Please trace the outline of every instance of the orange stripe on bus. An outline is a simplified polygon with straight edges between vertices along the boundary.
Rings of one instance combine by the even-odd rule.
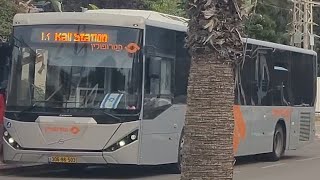
[[[286,120],[290,120],[292,112],[292,109],[290,108],[276,108],[272,109],[272,116],[276,118],[284,118]]]
[[[234,152],[235,154],[238,150],[239,146],[241,140],[245,140],[246,136],[246,123],[244,119],[239,105],[235,105],[233,106],[234,120],[235,120],[234,133],[233,144]]]

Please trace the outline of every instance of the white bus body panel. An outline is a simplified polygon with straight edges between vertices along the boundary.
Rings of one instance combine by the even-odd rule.
[[[298,107],[276,106],[271,107],[265,106],[250,106],[241,106],[241,111],[246,124],[246,135],[245,140],[240,141],[239,148],[235,156],[240,156],[256,154],[267,153],[272,152],[273,142],[273,137],[275,129],[277,123],[282,120],[285,124],[286,130],[286,150],[293,150],[312,142],[314,139],[315,134],[314,117],[314,107]],[[289,116],[283,116],[275,114],[273,110],[283,110],[283,112],[289,112]]]
[[[178,160],[178,156],[179,142],[182,129],[184,124],[186,111],[186,105],[174,105],[154,119],[142,119],[142,134],[140,156],[140,164],[161,164],[176,163]]]
[[[5,161],[37,162],[42,163],[48,163],[48,158],[55,155],[76,156],[78,159],[78,163],[100,163],[104,164],[109,163],[137,164],[138,148],[139,141],[134,142],[113,152],[104,152],[103,150],[124,137],[133,131],[139,128],[139,121],[119,124],[96,124],[94,120],[90,118],[52,117],[39,117],[37,122],[21,122],[5,119],[5,125],[10,124],[6,128],[10,135],[23,149],[14,149],[8,142],[4,141],[4,153]],[[80,131],[76,135],[71,132],[72,127],[78,127]],[[40,119],[46,119],[43,121]]]

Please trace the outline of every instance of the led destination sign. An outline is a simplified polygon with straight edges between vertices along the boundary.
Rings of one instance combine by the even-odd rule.
[[[65,42],[72,42],[91,43],[107,43],[109,39],[109,38],[108,34],[102,33],[83,33],[63,32],[53,32],[55,33],[49,32],[41,32],[41,41],[46,42],[60,42],[58,43]]]
[[[81,49],[83,48],[87,48],[94,52],[103,53],[101,52],[123,53],[134,54],[141,50],[141,48],[137,42],[138,37],[139,35],[138,30],[134,29],[114,27],[108,27],[88,26],[60,25],[49,25],[47,26],[43,26],[32,28],[30,32],[30,43],[35,43],[35,45],[39,46],[38,42],[43,46],[50,48],[58,46],[62,46],[67,48],[71,48],[76,45],[80,43],[84,45]],[[65,46],[61,44],[67,44]]]
[[[41,37],[40,41],[42,42],[46,42],[67,43],[74,43],[78,42],[83,43],[87,43],[91,44],[91,47],[92,51],[97,50],[111,50],[120,52],[124,50],[131,54],[135,53],[140,50],[140,47],[135,43],[129,43],[126,45],[117,44],[113,43],[109,43],[109,35],[105,33],[82,33],[60,32],[52,32],[48,33],[44,32],[41,32]]]

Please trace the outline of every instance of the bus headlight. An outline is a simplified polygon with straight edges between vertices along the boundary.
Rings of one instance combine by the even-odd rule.
[[[123,140],[119,142],[119,146],[122,147],[126,145],[126,142]]]
[[[12,138],[9,138],[8,141],[11,145],[12,144],[16,141]]]
[[[10,134],[6,131],[4,131],[4,137],[8,137],[9,135]]]
[[[120,140],[115,143],[106,149],[104,150],[107,152],[112,152],[117,150],[132,143],[138,139],[138,130],[136,130],[134,131]]]
[[[133,140],[133,141],[137,139],[137,136],[134,134],[130,136],[130,139]]]
[[[15,138],[12,138],[8,131],[5,130],[3,134],[3,136],[6,142],[8,142],[12,147],[16,149],[20,149],[21,146],[13,139]]]

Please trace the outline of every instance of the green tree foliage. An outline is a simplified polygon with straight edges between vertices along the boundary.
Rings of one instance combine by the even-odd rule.
[[[276,42],[278,39],[277,34],[275,30],[276,26],[276,24],[269,16],[265,16],[260,14],[252,14],[246,22],[245,27],[246,32],[248,37],[256,39],[265,40]]]
[[[290,23],[292,14],[290,10],[293,4],[286,0],[255,0],[250,2],[253,6],[253,11],[250,16],[246,19],[245,26],[245,32],[249,37],[262,40],[285,44],[289,44],[289,36],[288,29],[291,28],[287,25]]]
[[[149,5],[150,9],[159,12],[173,15],[180,16],[186,16],[185,10],[183,6],[185,2],[184,0],[145,0],[148,5]]]
[[[12,27],[12,21],[13,17],[17,11],[18,10],[16,6],[13,2],[12,0],[0,0],[0,34],[2,34],[6,35],[11,33]]]
[[[82,1],[76,0],[63,1],[64,11],[81,11],[81,7],[84,7],[92,9],[93,8],[89,5],[91,4],[96,6],[97,8],[104,9],[106,8],[111,9],[150,9],[149,3],[145,0],[80,0]]]
[[[155,11],[173,15],[181,16],[185,16],[185,10],[181,5],[183,0],[82,0],[79,4],[79,0],[67,0],[69,1],[64,1],[64,11],[81,11],[81,7],[88,7],[89,9],[93,9],[98,8],[103,9],[107,8],[108,9],[130,9],[149,10],[153,10]],[[92,5],[93,5],[97,6],[93,8]]]
[[[43,12],[41,11],[50,12],[62,12],[62,4],[61,0],[33,0],[31,6],[36,6],[34,7],[39,8],[38,11]]]

